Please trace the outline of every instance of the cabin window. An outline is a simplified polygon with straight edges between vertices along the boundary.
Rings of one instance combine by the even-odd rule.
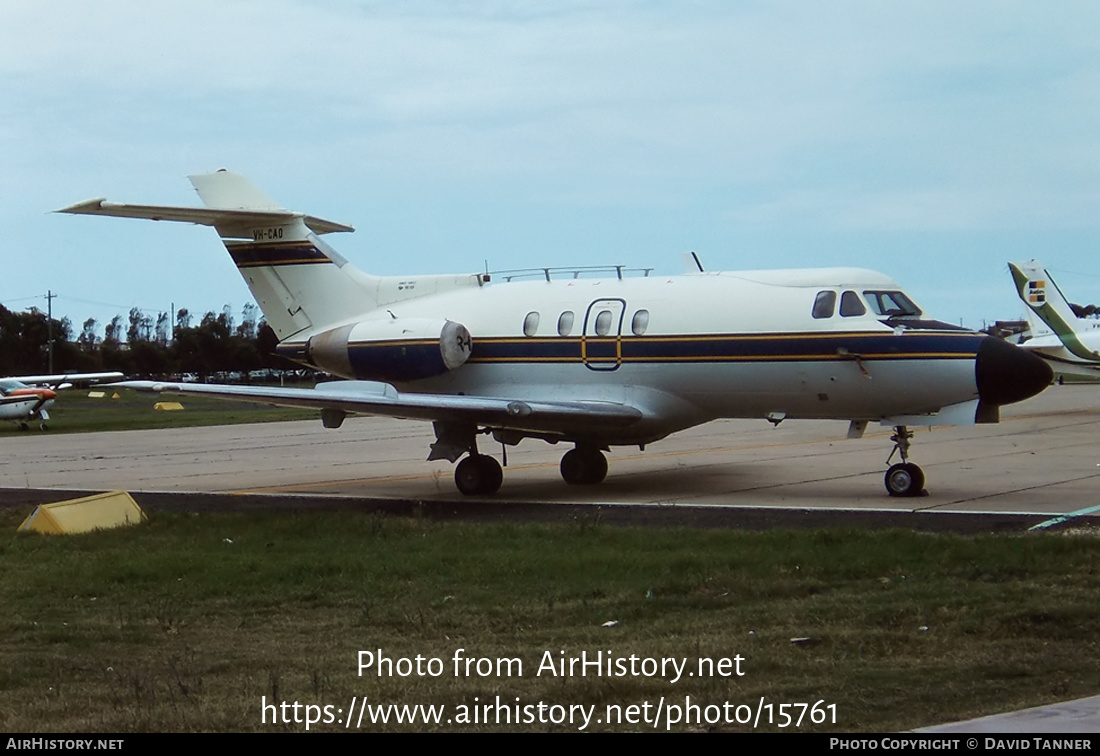
[[[634,335],[640,336],[644,334],[648,328],[649,318],[649,311],[645,309],[641,309],[636,312],[632,319],[631,328]]]
[[[912,317],[921,315],[921,311],[902,291],[864,291],[863,295],[873,313],[879,316],[886,317],[908,316]]]
[[[836,292],[827,290],[819,292],[816,296],[812,313],[813,318],[820,319],[831,318],[834,314],[836,302]]]
[[[843,317],[850,317],[861,316],[866,313],[866,308],[858,294],[853,291],[846,291],[842,294],[839,313]]]
[[[603,310],[598,313],[595,322],[595,331],[598,336],[606,336],[610,333],[612,321],[612,314],[610,310]]]
[[[575,317],[573,311],[563,311],[559,317],[557,325],[557,331],[560,336],[567,336],[571,333],[574,323]]]
[[[538,327],[540,318],[539,313],[534,311],[528,313],[524,319],[523,328],[524,335],[530,337],[536,334]]]

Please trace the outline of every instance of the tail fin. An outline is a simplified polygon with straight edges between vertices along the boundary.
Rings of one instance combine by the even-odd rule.
[[[269,323],[281,341],[296,334],[325,328],[377,307],[378,280],[359,271],[319,238],[319,234],[335,231],[352,231],[351,227],[288,211],[240,175],[226,171],[188,177],[207,208],[235,213],[246,212],[255,215],[244,227],[217,227],[226,247]],[[265,213],[277,213],[283,217],[277,222],[265,221]]]
[[[326,328],[376,307],[380,279],[360,272],[318,237],[322,234],[355,230],[351,227],[285,209],[239,174],[223,171],[189,177],[205,208],[116,204],[97,199],[64,208],[58,212],[190,222],[215,227],[269,323],[281,342],[300,333]]]
[[[1028,319],[1034,336],[1056,335],[1066,349],[1079,358],[1090,361],[1100,361],[1100,354],[1086,346],[1081,337],[1085,329],[1062,292],[1047,271],[1037,262],[1033,260],[1025,263],[1008,263],[1019,295],[1028,308]]]

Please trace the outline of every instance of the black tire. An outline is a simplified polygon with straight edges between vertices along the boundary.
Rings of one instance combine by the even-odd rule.
[[[467,496],[478,495],[490,495],[499,490],[503,480],[503,471],[494,458],[482,455],[466,456],[455,468],[455,483],[460,492]]]
[[[606,458],[599,450],[575,448],[564,455],[561,461],[560,470],[563,480],[569,485],[591,485],[600,483],[605,479],[608,469],[608,464]]]
[[[601,483],[606,477],[608,470],[608,463],[605,455],[596,449],[586,453],[586,461],[588,465],[586,472],[585,484],[593,485]]]
[[[912,497],[921,495],[924,489],[925,477],[921,467],[911,463],[900,463],[891,466],[886,473],[884,480],[886,488],[890,496],[901,497]]]
[[[484,478],[482,492],[483,495],[490,495],[496,493],[501,487],[503,480],[503,471],[501,465],[491,456],[480,455],[476,458],[480,467],[481,467]]]

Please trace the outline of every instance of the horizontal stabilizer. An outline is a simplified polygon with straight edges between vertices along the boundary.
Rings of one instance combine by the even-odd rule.
[[[72,205],[56,211],[60,213],[107,216],[164,221],[186,222],[215,227],[223,237],[251,238],[253,229],[266,226],[284,226],[300,218],[315,234],[354,231],[354,227],[287,210],[271,209],[256,210],[145,205],[115,203],[98,198]]]

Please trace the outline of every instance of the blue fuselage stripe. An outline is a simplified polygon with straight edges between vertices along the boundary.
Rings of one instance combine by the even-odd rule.
[[[481,338],[474,337],[469,363],[581,362],[587,360],[613,360],[624,363],[789,361],[973,359],[984,334],[911,334],[903,336],[847,333],[843,334],[802,334],[765,337],[729,335],[658,337]],[[430,352],[439,355],[439,344],[435,339],[397,342],[361,342],[348,344],[351,365],[387,362],[419,354],[421,360]]]
[[[236,243],[226,244],[227,249],[238,268],[269,266],[315,264],[333,263],[330,259],[313,244],[305,241],[294,242]]]
[[[912,334],[904,336],[848,333],[844,334],[734,335],[677,336],[663,337],[606,337],[527,339],[474,339],[470,362],[579,361],[583,359],[615,359],[624,362],[669,362],[829,360],[862,359],[974,359],[983,334]]]

